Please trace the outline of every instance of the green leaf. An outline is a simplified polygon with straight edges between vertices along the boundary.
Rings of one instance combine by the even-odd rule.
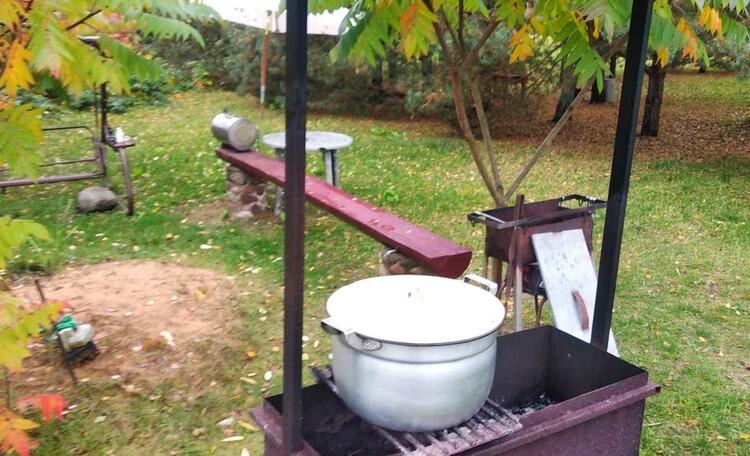
[[[151,36],[157,39],[177,39],[185,41],[191,38],[198,42],[201,46],[205,46],[204,40],[198,31],[188,24],[180,20],[167,17],[161,17],[150,13],[142,12],[136,16],[136,26],[144,36]]]
[[[42,113],[42,109],[33,109],[31,105],[22,105],[18,106],[6,106],[0,113],[0,166],[6,166],[17,176],[28,176],[35,179],[38,174],[38,169],[43,160],[41,156],[37,151],[42,138],[41,121],[40,117]]]
[[[31,237],[43,240],[49,240],[49,234],[44,226],[30,220],[20,219],[11,219],[10,216],[2,216],[0,219],[0,269],[5,268],[6,261],[12,257],[12,249],[18,248]]]
[[[118,64],[124,73],[128,74],[135,75],[142,79],[158,79],[163,75],[163,71],[161,67],[157,62],[145,58],[134,51],[122,43],[107,36],[102,36],[99,41],[100,49],[106,53],[112,60],[114,64]]]

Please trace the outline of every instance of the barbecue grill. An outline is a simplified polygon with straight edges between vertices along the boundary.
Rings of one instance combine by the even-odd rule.
[[[514,274],[520,270],[520,288],[534,297],[535,302],[536,324],[540,325],[542,307],[546,301],[546,294],[532,244],[532,235],[542,233],[581,229],[590,254],[593,252],[592,234],[594,211],[605,208],[607,202],[593,197],[573,194],[557,198],[524,204],[522,199],[514,206],[504,207],[481,211],[476,211],[466,216],[473,225],[479,223],[485,225],[485,276],[488,276],[487,265],[490,258],[495,260],[493,279],[498,284],[505,283],[506,296],[511,296],[511,288],[514,281]],[[521,309],[520,292],[513,299],[516,325],[516,331],[521,330]],[[508,270],[506,280],[502,279],[502,267],[500,262],[508,263]]]
[[[476,415],[459,426],[431,433],[403,433],[387,430],[368,424],[351,412],[336,395],[335,372],[314,371],[320,383],[303,388],[302,433],[304,440],[301,456],[387,456],[514,455],[519,454],[570,455],[638,454],[645,399],[657,393],[660,387],[648,380],[648,372],[550,326],[544,326],[499,337],[495,379],[489,400]],[[282,394],[270,397],[250,412],[265,431],[265,456],[281,455]]]

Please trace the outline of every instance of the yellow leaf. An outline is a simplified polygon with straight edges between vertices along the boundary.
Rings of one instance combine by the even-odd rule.
[[[32,421],[25,419],[17,418],[10,420],[10,426],[15,429],[20,430],[28,430],[36,428],[40,425]]]
[[[740,433],[739,435],[739,439],[742,440],[750,440],[750,434],[744,433]]]
[[[700,25],[709,30],[712,35],[722,35],[722,23],[719,11],[709,6],[705,6],[702,10],[699,20]]]
[[[711,10],[710,6],[704,6],[704,7],[701,12],[701,14],[699,20],[700,25],[705,26],[706,26],[709,20],[710,14],[710,10]]]
[[[533,27],[538,33],[542,33],[545,31],[545,27],[536,17],[532,17],[529,21],[530,23]]]
[[[600,18],[601,17],[597,16],[594,19],[594,24],[593,37],[598,39],[600,36]]]
[[[660,46],[657,50],[656,52],[657,56],[657,61],[656,63],[661,67],[665,67],[667,64],[669,55],[668,48],[664,46]]]
[[[28,68],[27,64],[31,59],[31,53],[18,41],[12,43],[5,57],[5,71],[0,76],[0,88],[4,87],[9,97],[14,101],[17,95],[18,88],[30,89],[30,84],[33,84],[34,80]]]
[[[712,9],[711,32],[712,34],[721,36],[723,35],[722,28],[722,23],[719,11]]]
[[[240,420],[239,422],[238,420],[238,424],[245,429],[250,432],[257,432],[259,429],[251,424]]]
[[[246,354],[249,359],[253,359],[257,355],[256,351],[250,350],[249,349],[246,353]]]

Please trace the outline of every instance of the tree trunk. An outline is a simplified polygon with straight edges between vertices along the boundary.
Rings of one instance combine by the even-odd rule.
[[[606,96],[605,92],[604,87],[599,88],[597,83],[593,83],[591,90],[591,94],[590,103],[593,104],[602,104],[606,102]]]
[[[665,69],[659,68],[655,62],[646,73],[649,75],[647,93],[644,108],[644,113],[642,121],[641,135],[655,137],[658,135],[660,120],[660,112],[663,99],[666,74]]]
[[[553,121],[557,121],[561,119],[563,115],[572,102],[576,95],[576,91],[577,77],[574,75],[575,67],[571,65],[563,69],[562,80],[562,90],[557,105]]]

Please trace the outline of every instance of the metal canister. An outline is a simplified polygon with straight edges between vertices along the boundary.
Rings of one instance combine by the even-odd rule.
[[[257,130],[255,126],[251,121],[236,115],[229,113],[223,112],[216,115],[211,122],[211,130],[214,136],[224,144],[238,151],[246,151],[251,150],[258,136]]]

